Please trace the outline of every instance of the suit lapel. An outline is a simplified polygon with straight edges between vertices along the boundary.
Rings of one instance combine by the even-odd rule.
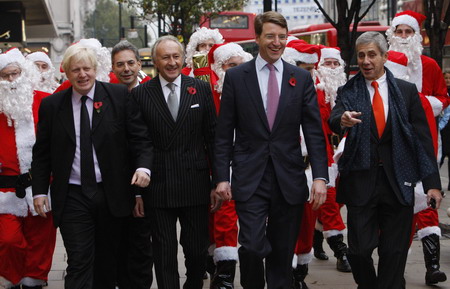
[[[277,127],[281,120],[285,109],[286,109],[288,101],[294,90],[294,87],[289,84],[289,79],[294,76],[294,73],[291,68],[283,61],[283,72],[279,102],[275,119],[272,129],[273,132]]]
[[[92,122],[92,132],[94,132],[101,122],[106,112],[110,106],[110,97],[100,82],[96,81],[96,84],[94,96],[94,106],[92,116],[93,117]]]
[[[158,111],[161,115],[161,116],[168,125],[173,128],[175,126],[175,122],[172,117],[168,107],[162,90],[161,85],[159,78],[159,75],[155,77],[155,81],[149,81],[145,88],[147,90],[147,94],[151,97],[152,102],[155,106]]]
[[[249,93],[248,94],[250,97],[262,122],[268,131],[270,131],[266,113],[265,111],[261,93],[257,76],[256,68],[255,59],[252,59],[249,63],[245,71],[246,75],[244,75],[245,79],[244,83],[246,84],[246,87]]]
[[[68,89],[65,94],[64,94],[60,109],[58,113],[58,115],[61,121],[61,123],[69,136],[75,145],[76,144],[75,133],[74,119],[73,115],[72,100],[72,88]]]

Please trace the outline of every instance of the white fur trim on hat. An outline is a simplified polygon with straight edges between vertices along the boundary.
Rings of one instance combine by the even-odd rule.
[[[304,63],[313,64],[318,62],[319,58],[317,53],[311,53],[313,54],[305,53],[301,53],[299,52],[295,49],[290,47],[286,47],[282,57],[285,61],[295,66],[297,61],[300,61]]]
[[[88,38],[90,39],[79,39],[81,40],[77,43],[85,47],[88,47],[96,50],[101,48],[102,46],[98,39],[92,38]]]
[[[46,63],[50,66],[53,66],[51,61],[49,57],[46,53],[39,51],[32,53],[27,55],[26,59],[27,59],[34,62],[39,61],[45,62]]]
[[[428,226],[430,227],[426,227],[420,230],[418,230],[417,234],[419,239],[421,240],[423,238],[430,235],[435,234],[441,237],[441,229],[437,226]]]
[[[238,251],[237,247],[228,246],[224,246],[222,247],[216,248],[214,251],[214,255],[213,259],[216,264],[220,261],[231,260],[239,261],[238,260]]]
[[[394,27],[394,32],[396,27],[401,24],[405,24],[409,26],[414,29],[415,32],[420,32],[420,28],[417,19],[409,15],[399,15],[401,16],[394,17],[392,21],[391,26]]]
[[[241,46],[235,43],[227,43],[217,48],[214,52],[214,62],[217,63],[223,63],[232,57],[236,56],[240,56],[243,57],[245,53],[245,52]]]
[[[337,59],[342,66],[344,62],[342,58],[341,59],[341,54],[339,50],[335,48],[330,47],[326,47],[321,49],[321,61],[324,61],[326,57],[327,58],[330,58]]]
[[[4,53],[0,54],[0,70],[2,70],[7,66],[13,63],[16,63],[22,66],[25,60],[25,58],[22,54],[17,48],[14,48],[9,50]]]
[[[393,73],[395,77],[399,78],[399,76],[403,76],[407,75],[408,69],[408,67],[398,63],[394,62],[390,60],[387,60],[385,64],[386,67]]]
[[[310,249],[312,250],[308,253],[302,254],[298,254],[297,257],[297,264],[302,265],[308,264],[312,261],[313,257],[313,249]]]

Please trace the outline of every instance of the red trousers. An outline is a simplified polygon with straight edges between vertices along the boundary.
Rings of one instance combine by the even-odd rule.
[[[47,218],[43,218],[39,216],[33,216],[29,213],[28,217],[19,217],[8,214],[0,214],[0,275],[12,283],[15,284],[19,283],[22,278],[27,277],[46,281],[51,268],[52,260],[56,239],[56,229],[53,225],[53,219],[51,213],[47,213]]]
[[[327,189],[327,197],[326,201],[318,210],[317,216],[318,220],[322,223],[323,227],[323,231],[337,230],[340,231],[344,230],[346,228],[341,215],[340,210],[341,206],[336,201],[336,188],[332,187]]]
[[[211,244],[215,244],[216,248],[225,247],[223,246],[232,247],[237,247],[237,243],[238,229],[237,222],[238,218],[235,209],[235,204],[234,199],[230,201],[225,201],[222,205],[220,209],[213,214],[211,214],[210,223],[210,240]]]
[[[297,240],[296,246],[294,252],[296,255],[303,254],[307,254],[311,252],[313,244],[313,240],[315,224],[317,217],[317,211],[312,211],[312,205],[308,201],[304,206],[303,214],[301,222],[299,234]]]
[[[421,230],[428,227],[434,227],[439,228],[439,222],[438,213],[436,209],[428,208],[426,209],[421,211],[414,215],[410,239],[410,245],[411,245],[416,229]],[[433,231],[435,230],[430,230]]]

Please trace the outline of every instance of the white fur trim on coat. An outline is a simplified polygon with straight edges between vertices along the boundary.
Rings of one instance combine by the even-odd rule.
[[[312,250],[308,253],[302,254],[297,254],[297,264],[302,265],[308,264],[312,261],[313,255],[313,249],[310,249]]]
[[[225,246],[217,248],[214,251],[214,255],[213,259],[216,264],[220,261],[231,260],[239,261],[238,260],[238,251],[237,247]]]
[[[29,277],[24,277],[20,282],[21,284],[29,287],[42,286],[46,283],[44,282],[46,281],[42,280]]]
[[[423,238],[430,235],[435,234],[441,237],[441,229],[437,226],[428,226],[430,227],[426,227],[420,230],[418,230],[417,234],[419,239],[421,240]]]
[[[443,105],[441,101],[437,98],[434,96],[426,96],[432,108],[434,116],[436,117],[439,116],[443,109]]]

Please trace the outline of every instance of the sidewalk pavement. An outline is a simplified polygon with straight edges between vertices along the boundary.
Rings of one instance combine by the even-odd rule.
[[[314,258],[309,267],[309,274],[305,280],[310,289],[326,288],[335,289],[352,289],[356,287],[351,273],[341,273],[336,270],[336,261],[331,250],[325,242],[324,248],[330,258],[328,261],[322,261]],[[422,248],[422,243],[415,239],[412,244],[407,263],[405,276],[407,289],[433,288],[450,289],[450,281],[439,283],[439,286],[426,286],[424,280],[426,268],[425,270]],[[448,197],[444,199],[439,210],[439,216],[442,230],[441,247],[441,270],[445,272],[450,280],[450,218],[447,214],[447,209],[450,208],[450,192],[446,191]],[[49,277],[48,285],[47,289],[63,289],[66,264],[66,255],[61,237],[58,231],[56,248],[53,259],[53,265]],[[184,258],[182,254],[182,249],[180,245],[178,258],[180,277],[180,283],[183,284],[185,280]],[[447,170],[447,162],[445,162],[441,170],[441,178],[443,188],[447,188],[449,181]],[[236,271],[235,289],[241,289],[239,282],[239,267]],[[205,280],[204,288],[209,288],[209,280]],[[342,211],[342,216],[346,219],[345,206]],[[377,265],[377,255],[375,250],[374,255],[374,261]],[[151,288],[157,288],[155,279]]]

